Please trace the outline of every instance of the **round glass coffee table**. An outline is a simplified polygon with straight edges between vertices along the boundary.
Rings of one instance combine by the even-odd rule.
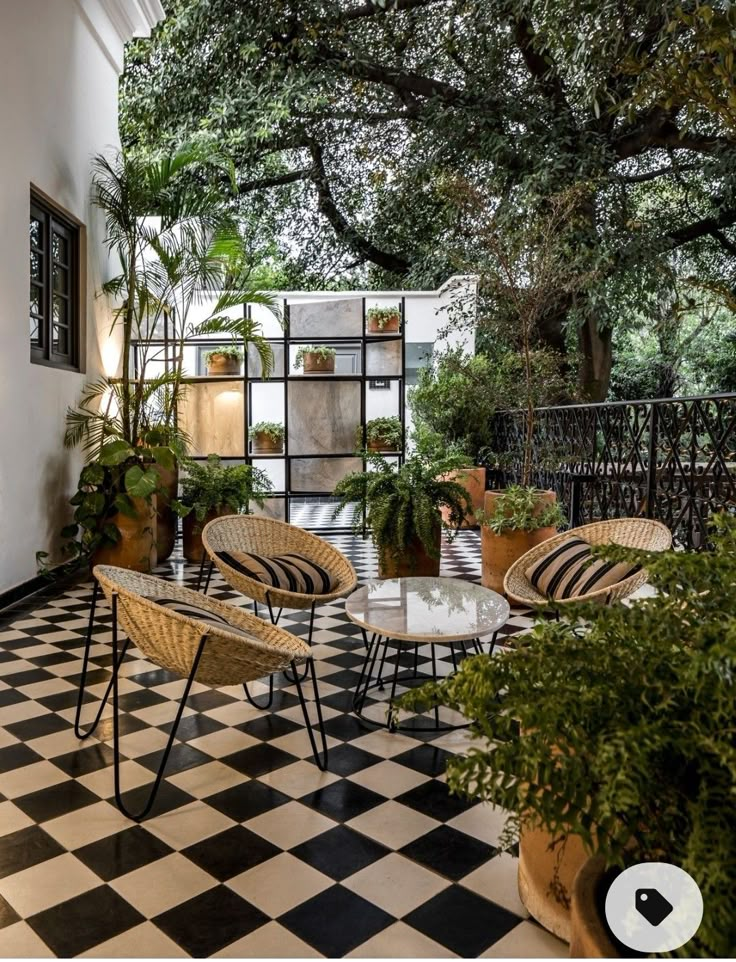
[[[420,724],[421,716],[414,716],[412,724],[392,724],[387,715],[399,690],[411,687],[451,674],[464,658],[483,653],[482,639],[491,636],[488,654],[492,653],[498,631],[508,620],[510,610],[508,602],[494,591],[457,578],[409,577],[409,578],[369,580],[347,598],[346,615],[362,629],[366,653],[353,699],[353,710],[364,721],[392,729],[403,728],[409,731],[444,731],[467,726],[467,720],[456,722],[439,717],[441,712],[449,716],[449,710],[434,707],[434,724]],[[446,647],[438,655],[437,645]]]

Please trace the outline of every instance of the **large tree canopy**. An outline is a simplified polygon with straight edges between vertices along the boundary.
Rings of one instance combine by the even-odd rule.
[[[235,162],[241,210],[263,227],[288,238],[289,254],[317,277],[362,266],[375,284],[434,285],[460,266],[480,270],[491,252],[479,248],[468,218],[458,211],[458,191],[480,192],[506,230],[517,230],[554,194],[574,188],[581,198],[575,221],[575,246],[580,259],[579,286],[550,296],[549,312],[539,323],[540,340],[560,351],[578,342],[584,391],[596,399],[605,396],[610,371],[612,323],[656,293],[671,272],[668,262],[674,251],[693,273],[733,288],[736,283],[736,93],[732,82],[736,16],[729,4],[676,3],[664,0],[167,0],[168,17],[151,38],[130,46],[122,92],[122,135],[127,149],[148,151],[200,140],[213,142]]]

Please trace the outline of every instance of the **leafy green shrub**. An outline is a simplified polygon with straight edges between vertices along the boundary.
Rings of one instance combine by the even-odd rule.
[[[220,511],[227,508],[234,513],[249,513],[251,501],[263,508],[265,498],[273,486],[265,472],[248,464],[223,466],[219,456],[210,454],[205,463],[188,460],[184,463],[186,473],[181,479],[183,505],[195,514],[197,521],[202,522],[210,511]]]
[[[295,369],[300,370],[303,366],[305,354],[313,354],[318,356],[324,361],[335,357],[337,352],[334,348],[322,345],[301,345],[298,350],[295,358],[294,365]]]
[[[559,622],[539,622],[530,634],[517,637],[517,647],[499,656],[468,658],[456,675],[402,696],[400,706],[413,711],[442,703],[473,719],[474,748],[448,761],[448,784],[453,792],[494,803],[511,812],[503,843],[510,844],[523,826],[541,827],[553,836],[578,835],[589,852],[598,852],[610,867],[663,859],[690,872],[704,895],[704,917],[696,937],[679,951],[686,956],[732,957],[736,949],[736,804],[736,518],[720,514],[715,520],[714,551],[649,553],[620,548],[596,549],[601,556],[644,564],[657,593],[628,605],[579,605]]]
[[[381,441],[385,443],[387,447],[397,450],[401,448],[403,440],[403,427],[400,419],[395,416],[373,418],[366,423],[364,431],[360,425],[356,431],[356,444],[361,449],[365,443]]]
[[[376,548],[387,552],[397,560],[405,556],[413,541],[418,538],[431,557],[438,557],[436,538],[441,526],[453,531],[461,524],[467,512],[468,492],[460,483],[450,480],[442,480],[442,476],[460,467],[456,458],[441,462],[429,462],[415,454],[399,467],[377,454],[368,454],[367,459],[372,470],[351,473],[339,482],[333,493],[341,500],[332,517],[337,517],[347,505],[357,504],[359,509],[355,514],[355,533],[362,532],[362,515],[364,510]],[[450,523],[446,526],[439,511],[442,506],[450,509]]]
[[[285,435],[285,428],[283,424],[279,422],[272,422],[262,421],[253,425],[249,430],[250,437],[253,438],[258,434],[262,434],[268,437],[274,443],[283,442]]]
[[[539,490],[533,487],[524,487],[517,485],[509,485],[496,500],[493,513],[487,516],[482,510],[476,512],[475,516],[479,524],[489,527],[496,535],[509,531],[518,531],[531,532],[547,526],[561,527],[566,521],[559,502],[547,504],[539,511]]]

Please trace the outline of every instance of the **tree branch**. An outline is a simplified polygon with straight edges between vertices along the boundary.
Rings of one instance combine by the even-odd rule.
[[[321,145],[314,141],[309,145],[313,161],[312,179],[316,188],[319,211],[331,225],[340,239],[346,243],[355,253],[390,272],[403,275],[408,272],[410,265],[406,259],[398,255],[382,250],[361,234],[351,225],[339,209],[334,199],[324,164],[324,157]]]
[[[440,0],[393,0],[384,7],[379,7],[376,3],[370,1],[346,11],[339,16],[339,21],[352,21],[367,17],[371,17],[380,14],[385,14],[411,10],[428,6],[433,3],[440,2]]]
[[[535,42],[536,38],[532,24],[527,18],[523,16],[515,20],[514,29],[516,44],[521,53],[528,70],[539,86],[542,91],[558,112],[570,113],[563,85],[552,64],[544,52],[538,50]]]
[[[312,174],[312,167],[295,170],[284,174],[261,178],[248,181],[238,181],[237,186],[238,194],[242,194],[254,191],[285,185],[310,178]]]
[[[680,228],[674,229],[666,233],[665,238],[669,243],[669,249],[675,249],[701,237],[710,235],[715,237],[722,230],[736,224],[736,208],[727,208],[715,216],[707,217]]]
[[[636,174],[625,175],[620,175],[620,179],[626,183],[641,183],[653,180],[663,176],[673,175],[698,169],[700,169],[700,165],[694,164],[677,165],[673,164]]]

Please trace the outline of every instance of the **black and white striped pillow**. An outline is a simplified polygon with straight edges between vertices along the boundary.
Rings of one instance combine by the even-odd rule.
[[[247,638],[254,639],[252,634],[234,625],[225,618],[214,612],[196,605],[176,599],[164,597],[153,597],[148,600],[201,623],[206,626],[218,627],[227,631]]]
[[[300,554],[292,553],[276,556],[263,556],[245,552],[236,551],[228,552],[217,552],[217,557],[234,570],[270,586],[297,593],[315,595],[330,594],[337,585],[337,579],[326,569],[310,559]]]
[[[590,544],[579,538],[572,537],[564,540],[525,571],[527,579],[538,592],[554,600],[562,600],[580,597],[595,591],[610,587],[626,579],[640,570],[640,566],[622,562],[615,562],[592,558]]]

